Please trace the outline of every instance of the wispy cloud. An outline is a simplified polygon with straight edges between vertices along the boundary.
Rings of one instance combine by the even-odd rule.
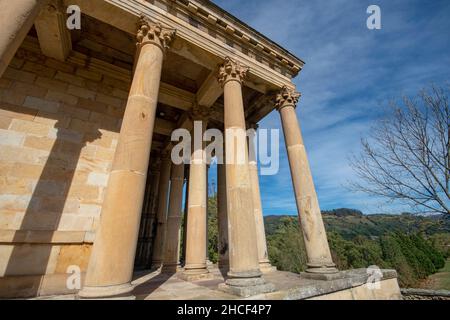
[[[450,38],[447,33],[450,28],[450,2],[445,0],[426,1],[422,0],[376,1],[382,11],[382,30],[371,31],[366,28],[366,10],[372,1],[330,0],[309,1],[305,0],[217,0],[216,3],[307,62],[304,69],[294,82],[303,95],[297,111],[299,117],[320,202],[323,209],[330,209],[338,207],[354,207],[369,213],[383,210],[400,211],[400,206],[380,206],[380,200],[361,194],[354,194],[344,187],[355,176],[348,164],[349,154],[358,152],[360,138],[366,135],[388,100],[403,94],[413,94],[420,88],[432,82],[440,83],[450,79]],[[261,189],[265,214],[295,214],[296,210],[286,153],[282,144],[279,175],[261,178]],[[262,128],[281,128],[278,114],[274,111],[260,123]]]

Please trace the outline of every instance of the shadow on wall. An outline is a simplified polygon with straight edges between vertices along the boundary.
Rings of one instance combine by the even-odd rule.
[[[88,142],[92,142],[101,138],[101,134],[97,127],[90,134],[78,135],[78,141],[74,142],[74,132],[63,128],[58,121],[55,125],[57,136],[36,186],[32,194],[31,199],[24,215],[20,228],[15,233],[13,241],[15,245],[10,256],[6,269],[5,276],[13,276],[29,275],[42,276],[56,268],[49,263],[58,259],[52,255],[58,255],[58,247],[50,243],[59,241],[53,237],[59,226],[63,212],[70,212],[70,205],[79,206],[77,202],[72,203],[67,200],[81,152]],[[35,276],[24,293],[17,293],[26,296],[38,296],[42,279]],[[30,231],[39,238],[30,244],[28,239]]]

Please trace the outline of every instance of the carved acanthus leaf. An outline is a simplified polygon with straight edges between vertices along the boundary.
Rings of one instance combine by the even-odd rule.
[[[219,70],[218,79],[219,83],[223,86],[227,81],[234,80],[238,81],[242,83],[245,79],[247,75],[249,68],[230,58],[226,56],[224,64],[220,66]]]
[[[145,16],[141,15],[138,24],[137,41],[137,45],[140,46],[148,42],[153,43],[161,47],[163,50],[169,48],[169,47],[175,36],[176,30],[163,27],[160,23],[155,23],[151,21]]]
[[[292,106],[296,107],[297,104],[301,95],[300,93],[284,85],[280,92],[276,95],[275,101],[275,105],[278,110],[286,106]]]

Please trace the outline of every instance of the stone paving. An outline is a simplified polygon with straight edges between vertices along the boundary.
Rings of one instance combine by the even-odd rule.
[[[218,268],[211,268],[210,272],[214,275],[214,279],[187,282],[178,277],[181,273],[168,274],[160,273],[160,271],[142,271],[135,273],[133,282],[132,283],[135,287],[133,294],[137,300],[234,300],[238,299],[251,300],[298,300],[324,296],[336,293],[349,291],[353,288],[361,287],[366,284],[368,276],[365,269],[358,269],[341,272],[341,277],[329,281],[308,279],[298,274],[288,272],[278,271],[272,272],[264,275],[264,278],[269,282],[275,285],[275,291],[246,298],[243,298],[225,293],[218,289],[219,284],[224,282],[224,278]],[[383,280],[395,279],[396,275],[395,271],[391,270],[381,270],[383,274]],[[75,295],[66,295],[62,296],[42,297],[35,299],[52,299],[56,300],[69,299],[76,299]],[[356,297],[350,295],[344,295],[343,299],[351,299]]]

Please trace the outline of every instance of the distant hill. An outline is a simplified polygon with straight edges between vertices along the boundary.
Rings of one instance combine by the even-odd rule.
[[[415,285],[444,266],[446,257],[450,257],[450,218],[444,215],[436,216],[422,216],[410,214],[393,215],[387,214],[364,215],[361,211],[350,209],[338,209],[323,212],[323,217],[334,262],[340,270],[359,268],[376,265],[382,268],[395,268],[399,275],[399,282],[402,287],[410,287]],[[305,270],[307,258],[302,235],[297,216],[265,216],[265,224],[269,255],[271,261],[278,269],[297,273]]]
[[[323,218],[327,232],[335,232],[342,236],[345,240],[350,240],[357,236],[365,236],[369,238],[378,237],[391,232],[414,233],[422,233],[428,236],[439,233],[450,233],[450,217],[442,215],[427,216],[423,216],[405,213],[400,215],[384,214],[379,214],[365,215],[358,210],[342,208],[329,211],[322,211]],[[282,218],[291,218],[297,220],[297,216],[289,216],[285,215],[277,216],[272,215],[265,217],[266,234],[272,234],[277,229]]]

